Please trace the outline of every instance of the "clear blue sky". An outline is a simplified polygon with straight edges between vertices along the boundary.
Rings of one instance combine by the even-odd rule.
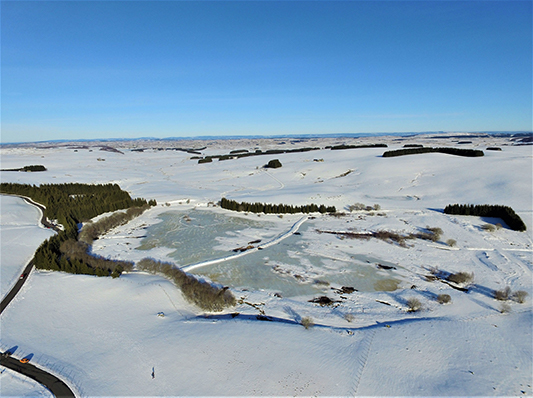
[[[532,129],[532,1],[343,1],[176,2],[172,1],[1,1],[1,142],[18,142],[35,140],[265,134],[324,134],[372,132],[461,131],[511,131]]]

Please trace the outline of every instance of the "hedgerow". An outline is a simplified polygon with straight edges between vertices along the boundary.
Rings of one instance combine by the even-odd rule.
[[[124,212],[118,212],[103,218],[96,222],[87,222],[82,228],[79,233],[78,240],[87,244],[91,245],[95,239],[114,228],[125,224],[129,221],[139,216],[151,206],[145,205],[141,207],[130,207]]]
[[[437,227],[436,228],[426,227],[425,231],[414,233],[404,234],[400,234],[392,231],[382,230],[363,232],[344,231],[340,232],[336,231],[320,230],[317,229],[316,232],[337,235],[343,238],[358,239],[362,239],[367,240],[371,238],[376,238],[390,243],[394,242],[403,247],[407,247],[406,242],[404,241],[414,239],[429,240],[436,242],[439,240],[443,230]]]
[[[185,272],[171,264],[148,258],[144,258],[137,263],[137,269],[154,274],[162,274],[171,279],[176,286],[181,290],[186,300],[196,305],[200,308],[207,311],[219,312],[225,309],[236,305],[236,300],[233,294],[229,291],[227,287],[220,288],[206,282],[198,280],[192,275]]]
[[[246,150],[240,150],[232,151],[228,154],[218,155],[210,155],[205,157],[198,160],[198,163],[207,163],[212,162],[213,159],[217,159],[221,161],[240,158],[253,156],[268,155],[278,154],[293,153],[307,152],[311,151],[320,150],[320,147],[303,147],[305,148],[287,149],[272,149],[264,151],[260,150],[256,150],[255,152],[249,152]]]

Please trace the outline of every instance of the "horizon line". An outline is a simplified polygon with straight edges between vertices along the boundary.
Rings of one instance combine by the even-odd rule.
[[[382,137],[387,136],[410,136],[430,134],[443,135],[448,134],[469,135],[478,134],[493,135],[502,134],[506,135],[521,134],[533,134],[533,130],[504,130],[502,131],[427,131],[411,132],[373,132],[351,133],[337,133],[301,134],[297,133],[293,134],[283,134],[263,135],[259,134],[245,135],[202,135],[198,136],[168,137],[147,137],[125,138],[102,138],[56,139],[37,141],[0,142],[0,146],[11,145],[34,144],[81,142],[96,142],[101,141],[105,142],[130,141],[139,141],[143,140],[158,141],[175,141],[198,140],[211,140],[215,139],[220,140],[247,139],[261,139],[300,138],[304,139],[319,138],[352,138],[378,136]]]

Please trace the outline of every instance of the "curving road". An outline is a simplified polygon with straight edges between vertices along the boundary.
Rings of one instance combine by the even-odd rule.
[[[0,315],[9,304],[20,290],[27,279],[27,277],[33,268],[34,264],[32,259],[24,269],[22,272],[23,278],[17,280],[17,281],[13,287],[6,295],[2,300],[0,304]]]
[[[74,393],[65,383],[55,376],[29,363],[24,364],[12,357],[8,354],[4,353],[0,355],[0,365],[24,375],[38,382],[43,385],[57,397],[75,397]],[[23,277],[19,279],[13,287],[3,299],[0,304],[0,315],[20,290],[25,282],[34,265],[33,258],[24,269],[22,273]],[[45,207],[28,198],[16,195],[9,195],[20,197],[28,203],[37,207],[41,210],[42,216],[40,222],[45,226],[57,232],[60,231],[58,227],[48,222],[44,214]]]
[[[74,393],[71,390],[65,383],[55,376],[29,363],[23,364],[18,360],[9,356],[0,355],[0,365],[22,374],[38,382],[43,385],[49,390],[50,390],[55,397],[75,397]]]
[[[0,315],[8,305],[20,290],[26,281],[29,274],[34,266],[33,258],[24,269],[22,272],[23,277],[17,281],[13,287],[6,295],[2,300],[0,304]],[[44,226],[53,230],[58,233],[60,230],[58,227],[50,223],[44,215],[45,207],[40,204],[35,202],[29,198],[17,195],[6,195],[9,196],[16,196],[21,198],[29,204],[38,207],[41,211],[42,216],[40,221]]]

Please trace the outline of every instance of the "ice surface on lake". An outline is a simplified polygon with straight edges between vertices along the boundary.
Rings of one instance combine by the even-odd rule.
[[[171,211],[160,214],[159,218],[163,221],[148,228],[146,237],[142,240],[138,250],[147,250],[157,247],[165,247],[176,250],[168,254],[181,266],[226,256],[228,252],[237,247],[225,247],[220,244],[219,238],[225,235],[229,236],[238,234],[238,232],[249,228],[256,229],[259,235],[264,235],[265,231],[272,227],[272,223],[256,221],[238,217],[230,217],[214,212],[202,210],[191,210],[189,211]],[[276,236],[275,231],[269,236]]]
[[[234,259],[194,269],[193,273],[204,276],[215,282],[228,286],[253,290],[266,290],[278,292],[287,297],[324,293],[330,290],[332,286],[351,286],[360,291],[394,290],[399,281],[391,277],[391,272],[376,269],[375,263],[387,263],[377,258],[359,254],[345,255],[343,261],[325,254],[317,253],[313,250],[313,241],[316,237],[315,227],[310,220],[300,228],[299,234],[289,236],[278,244],[248,254]],[[147,250],[157,247],[165,247],[175,249],[170,255],[179,266],[225,257],[234,253],[233,249],[250,245],[260,246],[260,243],[251,243],[259,238],[264,242],[279,235],[280,231],[272,222],[235,217],[204,210],[192,210],[188,211],[169,211],[160,215],[161,222],[150,227],[138,250]]]

